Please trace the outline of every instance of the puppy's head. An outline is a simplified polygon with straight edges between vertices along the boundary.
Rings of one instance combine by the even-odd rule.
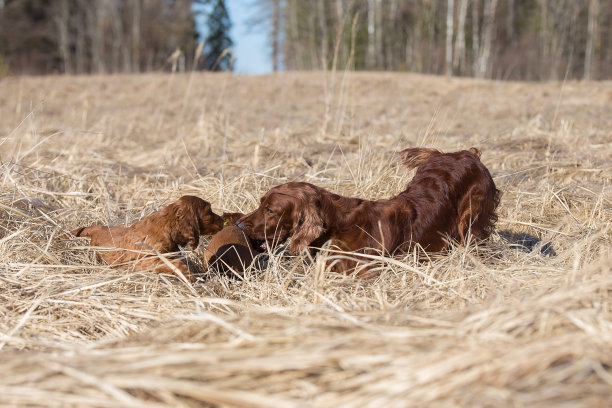
[[[199,245],[199,235],[211,235],[221,230],[224,223],[223,219],[212,211],[210,203],[200,198],[193,196],[187,195],[182,197],[174,203],[167,207],[173,218],[170,234],[173,241],[182,246],[190,244],[193,250]]]

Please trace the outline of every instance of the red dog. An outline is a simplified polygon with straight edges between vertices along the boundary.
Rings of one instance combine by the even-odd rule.
[[[212,211],[209,203],[195,196],[183,196],[178,200],[159,211],[155,212],[129,227],[98,225],[76,229],[70,233],[77,237],[91,237],[91,245],[115,249],[97,251],[98,256],[108,264],[114,267],[123,266],[132,266],[137,270],[148,270],[161,273],[174,273],[175,271],[155,255],[151,253],[150,247],[160,253],[174,253],[179,252],[179,245],[184,246],[189,244],[193,250],[198,246],[200,235],[211,235],[223,229],[223,219]],[[170,263],[182,272],[188,280],[193,281],[194,277],[185,264],[178,259],[169,259]]]
[[[408,252],[416,243],[427,251],[441,251],[448,246],[447,236],[464,244],[469,234],[478,241],[488,237],[497,219],[495,212],[500,195],[487,168],[480,162],[478,149],[444,154],[435,149],[409,148],[399,153],[408,168],[418,167],[416,174],[403,192],[389,199],[372,201],[340,196],[309,183],[292,182],[272,188],[262,197],[259,208],[237,221],[237,225],[253,240],[262,242],[264,247],[281,243],[291,236],[290,251],[298,251],[308,247],[319,248],[330,239],[333,246],[346,251],[358,251],[368,254],[388,254]],[[334,269],[345,272],[356,267],[356,261],[341,261]]]

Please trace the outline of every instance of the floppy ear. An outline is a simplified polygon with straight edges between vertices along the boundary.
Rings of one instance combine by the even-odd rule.
[[[290,251],[297,252],[305,248],[316,239],[324,232],[323,220],[320,213],[320,201],[312,199],[301,203],[302,205],[296,220],[294,220],[293,231],[290,247]]]
[[[183,202],[174,203],[174,214],[175,220],[171,227],[170,235],[172,240],[179,245],[183,246],[189,243],[192,249],[194,249],[198,246],[200,233],[199,228],[199,220],[196,214],[196,210],[193,206]]]

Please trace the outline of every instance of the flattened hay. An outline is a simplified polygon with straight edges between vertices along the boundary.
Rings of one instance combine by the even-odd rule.
[[[221,74],[1,78],[0,82],[0,176],[0,406],[111,407],[229,406],[244,407],[561,406],[580,407],[609,406],[612,396],[612,116],[612,82],[531,83],[495,82],[386,73],[289,73],[257,77]],[[266,270],[248,269],[242,277],[209,272],[191,286],[173,276],[110,269],[80,240],[63,238],[64,233],[82,224],[130,224],[187,193],[209,200],[217,213],[254,210],[261,195],[274,185],[295,180],[308,181],[338,193],[375,199],[398,193],[413,174],[402,167],[397,151],[410,146],[429,146],[448,151],[477,146],[503,195],[495,234],[480,246],[455,247],[449,252],[418,263],[415,253],[371,259],[380,276],[367,281],[326,271],[327,259],[349,255],[325,252],[313,259],[307,254],[270,253]],[[198,267],[206,242],[186,256]]]

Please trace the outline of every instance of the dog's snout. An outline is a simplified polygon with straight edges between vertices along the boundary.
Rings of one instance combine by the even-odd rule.
[[[235,225],[239,227],[240,229],[244,229],[245,226],[244,223],[239,220],[237,221],[236,221]]]

